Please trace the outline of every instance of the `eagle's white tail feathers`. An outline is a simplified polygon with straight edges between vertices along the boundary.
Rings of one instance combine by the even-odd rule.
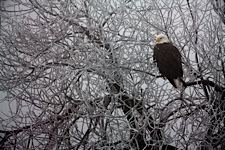
[[[181,89],[183,86],[183,84],[179,78],[178,79],[174,79],[174,83],[175,83],[177,89]]]

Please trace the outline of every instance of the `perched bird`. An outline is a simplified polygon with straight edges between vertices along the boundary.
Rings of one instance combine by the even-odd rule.
[[[163,34],[160,34],[156,36],[156,44],[154,48],[153,57],[154,62],[156,62],[160,73],[161,73],[164,78],[165,76],[174,87],[179,89],[183,87],[185,87],[185,83],[182,78],[183,76],[182,64],[181,55],[179,51],[174,45],[170,43],[167,36]]]

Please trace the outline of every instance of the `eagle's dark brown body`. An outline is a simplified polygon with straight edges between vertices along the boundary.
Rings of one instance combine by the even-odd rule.
[[[159,67],[159,72],[170,81],[171,84],[176,88],[178,88],[174,80],[175,79],[179,79],[176,81],[182,82],[180,83],[184,84],[184,82],[182,79],[183,74],[182,65],[181,55],[178,49],[170,43],[163,43],[159,44],[156,44],[154,48],[153,60],[157,62],[158,69]]]

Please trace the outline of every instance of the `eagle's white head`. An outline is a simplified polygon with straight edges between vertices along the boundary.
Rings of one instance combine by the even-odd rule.
[[[169,40],[167,36],[163,34],[160,34],[156,36],[156,43],[158,44],[169,43]]]

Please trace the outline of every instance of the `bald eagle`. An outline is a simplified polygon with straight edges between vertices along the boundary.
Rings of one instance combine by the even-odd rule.
[[[162,34],[160,34],[156,36],[156,44],[154,48],[153,57],[154,62],[156,62],[160,73],[161,73],[164,78],[165,76],[174,87],[179,89],[183,87],[185,87],[185,83],[182,78],[183,76],[182,63],[181,59],[181,55],[179,51],[175,46],[170,43],[167,36]]]

